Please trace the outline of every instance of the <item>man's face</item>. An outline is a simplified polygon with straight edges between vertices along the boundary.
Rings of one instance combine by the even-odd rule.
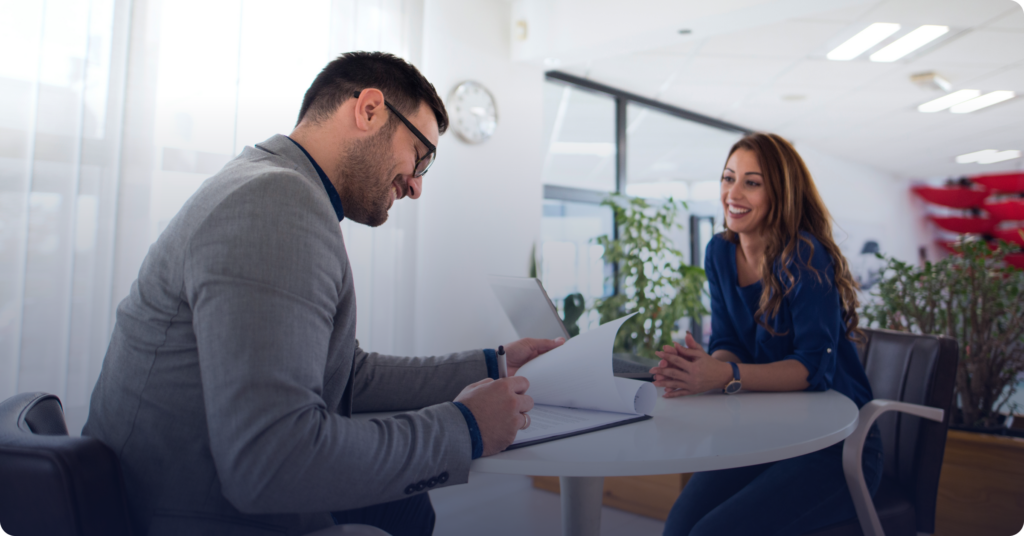
[[[339,191],[346,217],[372,227],[379,226],[387,220],[388,212],[395,200],[408,196],[413,199],[418,199],[422,192],[422,178],[413,176],[417,160],[426,154],[427,148],[398,118],[390,118],[389,122],[373,135],[353,142],[341,162],[336,174],[345,177],[343,191]],[[424,136],[436,146],[439,137],[436,119],[428,106],[423,102],[417,113],[406,117]]]

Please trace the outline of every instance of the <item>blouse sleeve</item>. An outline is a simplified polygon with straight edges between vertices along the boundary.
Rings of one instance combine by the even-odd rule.
[[[834,284],[834,269],[828,253],[817,241],[811,263],[817,274],[804,267],[798,269],[798,278],[791,292],[786,297],[792,316],[792,325],[794,332],[793,353],[783,358],[797,360],[805,366],[808,372],[807,380],[809,384],[807,391],[823,391],[831,388],[836,371],[839,338],[843,336],[840,299]]]
[[[708,244],[705,254],[705,269],[710,291],[711,303],[711,326],[712,330],[707,353],[712,354],[718,350],[727,350],[743,360],[747,353],[740,344],[726,302],[722,286],[722,274],[718,272],[721,265],[723,252],[728,252],[729,248],[714,247],[717,240],[713,238]]]

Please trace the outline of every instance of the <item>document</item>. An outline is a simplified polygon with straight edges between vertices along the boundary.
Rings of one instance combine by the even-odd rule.
[[[535,402],[534,409],[529,412],[531,423],[529,428],[519,431],[510,449],[647,419],[655,404],[657,393],[652,383],[637,380],[615,377],[612,368],[612,355],[616,333],[623,323],[633,315],[628,315],[570,339],[563,345],[529,362],[517,371],[516,376],[526,377],[531,383],[527,392]]]

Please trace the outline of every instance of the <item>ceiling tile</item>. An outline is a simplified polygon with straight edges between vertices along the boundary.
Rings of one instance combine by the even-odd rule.
[[[987,26],[986,29],[1024,30],[1024,9],[1019,9],[1016,7],[1012,7],[1006,15],[1000,18]]]
[[[771,80],[786,70],[794,63],[790,60],[759,58],[742,58],[718,56],[705,56],[701,55],[688,61],[680,71],[674,84],[714,84],[718,85],[733,84],[740,86],[756,87],[762,85]]]
[[[872,2],[868,2],[852,7],[845,8],[838,10],[825,12],[816,14],[806,17],[802,17],[797,20],[838,22],[847,23],[856,22],[873,9],[879,4],[884,3],[885,0],[879,0]]]
[[[712,37],[704,42],[699,51],[701,55],[798,58],[806,56],[809,50],[815,49],[845,27],[845,23],[814,21],[786,21],[786,22],[745,30],[731,34]]]
[[[921,57],[921,60],[936,62],[961,63],[968,63],[978,65],[1003,65],[1017,61],[1024,60],[1024,32],[1016,32],[1001,30],[979,30],[968,32],[946,42]]]
[[[1024,66],[1018,66],[998,70],[971,80],[970,81],[971,86],[984,90],[992,90],[1001,89],[1014,91],[1019,95],[1024,95]]]
[[[808,59],[801,62],[775,80],[775,86],[819,88],[840,88],[851,89],[864,86],[869,82],[893,70],[894,66],[890,64],[857,61],[839,62],[820,59]]]
[[[890,0],[877,4],[875,8],[864,14],[862,20],[873,22],[895,22],[907,27],[929,24],[947,25],[953,27],[973,27],[994,19],[1006,13],[1011,6],[1007,0]]]

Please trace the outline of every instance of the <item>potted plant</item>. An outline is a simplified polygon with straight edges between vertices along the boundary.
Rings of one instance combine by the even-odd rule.
[[[668,233],[683,227],[676,221],[685,205],[671,199],[659,204],[649,203],[641,198],[629,198],[615,194],[601,203],[612,208],[617,226],[617,237],[605,235],[593,240],[604,247],[604,261],[617,265],[618,291],[615,295],[597,300],[596,305],[602,323],[636,312],[618,331],[614,349],[617,354],[628,354],[631,359],[657,359],[653,352],[663,345],[672,343],[676,322],[683,317],[696,317],[708,314],[701,299],[706,279],[704,269],[683,263],[683,254],[674,247]],[[605,478],[603,504],[637,514],[664,520],[690,475],[686,474],[659,475]],[[566,328],[572,333],[584,307],[582,296],[570,294],[565,303]],[[557,493],[560,489],[557,477],[533,477],[535,487]]]
[[[937,262],[918,267],[888,257],[882,278],[873,294],[877,298],[863,306],[861,314],[869,326],[908,332],[949,336],[959,341],[960,359],[955,388],[955,397],[959,402],[959,411],[950,417],[952,426],[988,429],[1000,428],[1004,417],[1001,413],[1014,393],[1018,375],[1024,371],[1024,272],[1006,263],[1004,258],[1014,251],[1003,241],[994,251],[983,241],[965,241],[955,246],[955,254]]]
[[[954,394],[959,408],[952,413],[940,481],[936,527],[940,534],[1011,534],[1019,530],[1024,518],[1017,507],[1024,502],[1024,493],[1018,485],[1024,474],[1024,434],[1003,426],[1003,409],[1013,410],[1008,401],[1013,394],[1018,376],[1024,369],[1024,273],[1004,261],[1015,247],[1002,242],[993,249],[984,241],[961,241],[954,249],[954,254],[937,262],[918,267],[887,257],[884,272],[871,301],[861,311],[862,319],[870,326],[917,333],[946,335],[958,339],[960,355]]]
[[[697,317],[708,314],[701,300],[706,280],[703,268],[684,264],[682,253],[674,247],[668,233],[683,226],[677,222],[681,208],[686,209],[686,204],[671,199],[659,204],[652,204],[642,199],[614,194],[601,203],[613,210],[618,232],[616,237],[604,235],[594,240],[604,248],[604,262],[616,265],[617,294],[596,301],[602,324],[632,313],[638,313],[624,323],[616,337],[615,352],[635,355],[649,359],[656,359],[654,352],[663,345],[672,344],[676,321],[683,317]]]

